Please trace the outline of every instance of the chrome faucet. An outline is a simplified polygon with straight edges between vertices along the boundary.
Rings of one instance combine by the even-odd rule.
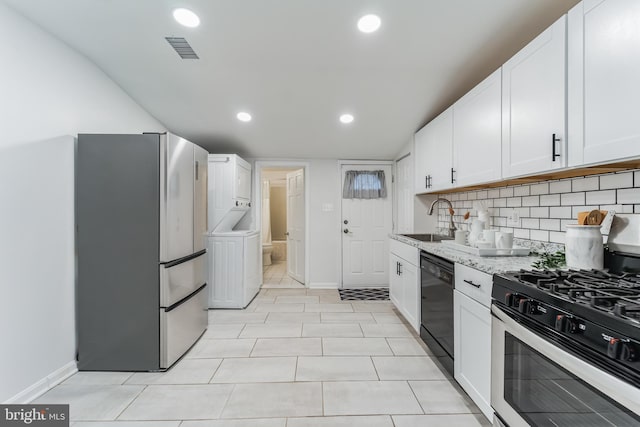
[[[457,229],[453,221],[453,216],[451,212],[453,212],[453,207],[450,201],[444,198],[437,198],[431,205],[428,211],[428,215],[433,215],[434,208],[437,203],[440,202],[445,202],[448,204],[450,217],[450,221],[448,235],[450,237],[455,237],[455,232]]]

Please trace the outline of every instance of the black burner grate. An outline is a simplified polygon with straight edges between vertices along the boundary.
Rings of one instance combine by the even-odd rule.
[[[640,274],[630,273],[612,274],[605,271],[594,270],[542,271],[527,271],[523,270],[511,276],[523,283],[533,286],[545,291],[568,299],[574,302],[588,305],[597,309],[608,312],[616,316],[640,320]]]

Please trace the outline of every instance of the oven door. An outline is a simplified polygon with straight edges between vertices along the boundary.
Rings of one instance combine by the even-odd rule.
[[[530,330],[510,317],[496,305],[492,305],[492,374],[491,403],[499,418],[494,421],[495,426],[505,423],[510,427],[530,426],[640,426],[640,390],[632,385],[620,380],[563,350]]]

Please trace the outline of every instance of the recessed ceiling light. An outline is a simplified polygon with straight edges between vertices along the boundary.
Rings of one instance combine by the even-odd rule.
[[[184,26],[193,28],[199,26],[200,20],[198,16],[191,10],[182,8],[178,8],[173,11],[173,16],[175,20],[179,23]]]
[[[243,122],[248,122],[252,120],[252,116],[249,113],[245,112],[239,112],[236,117],[237,117],[237,119]]]
[[[348,124],[354,121],[354,116],[350,114],[342,114],[339,119],[341,123]]]
[[[365,33],[369,33],[377,31],[381,25],[381,20],[379,16],[373,14],[369,14],[360,18],[357,25],[359,30]]]

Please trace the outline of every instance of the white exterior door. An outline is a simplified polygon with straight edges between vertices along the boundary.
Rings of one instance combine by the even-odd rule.
[[[562,168],[567,165],[566,144],[566,65],[566,17],[563,16],[513,57],[503,65],[502,116],[503,123],[502,140],[503,178],[512,177]]]
[[[414,195],[413,180],[413,166],[414,158],[410,155],[401,159],[396,162],[396,204],[396,233],[409,233],[413,232],[413,211],[414,207],[413,202]]]
[[[295,280],[303,284],[305,281],[305,199],[304,170],[302,169],[287,174],[286,178],[287,184],[287,261],[288,275]]]
[[[342,165],[342,184],[347,170],[365,171],[384,170],[388,197],[375,199],[342,199],[342,269],[343,273],[342,282],[343,288],[389,286],[389,235],[392,230],[392,218],[391,165]]]

